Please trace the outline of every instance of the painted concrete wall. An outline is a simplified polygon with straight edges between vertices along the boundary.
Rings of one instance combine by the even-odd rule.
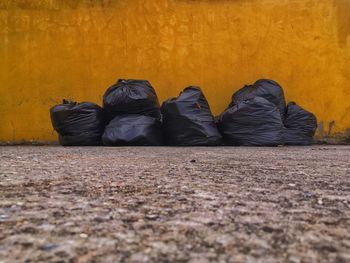
[[[336,131],[345,131],[350,125],[350,0],[0,0],[0,140],[56,140],[49,118],[49,108],[65,98],[101,103],[101,98],[106,88],[119,78],[147,78],[156,89],[161,100],[174,96],[187,85],[200,85],[205,92],[214,112],[218,114],[226,107],[233,91],[262,77],[272,78],[283,85],[288,100],[293,100],[317,114],[318,119],[327,123],[334,120]]]

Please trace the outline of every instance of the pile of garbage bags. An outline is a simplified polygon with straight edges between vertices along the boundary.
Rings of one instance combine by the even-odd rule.
[[[225,140],[228,145],[259,146],[298,145],[311,145],[317,126],[317,122],[316,117],[293,102],[286,104],[283,89],[277,82],[265,79],[257,80],[253,85],[245,86],[232,95],[232,100],[229,106],[218,118],[217,125]]]
[[[102,137],[103,144],[107,146],[122,146],[126,145],[141,146],[162,145],[163,140],[161,123],[160,106],[155,90],[147,80],[126,80],[122,79],[108,89],[103,96],[103,106],[109,116],[110,120],[106,127]]]
[[[120,79],[107,90],[103,97],[103,108],[91,102],[78,103],[66,100],[50,109],[50,113],[53,127],[59,135],[59,144],[66,146],[158,146],[162,145],[185,146],[216,146],[223,145],[256,146],[299,145],[311,145],[317,126],[317,121],[314,115],[293,102],[286,104],[283,88],[275,81],[264,79],[258,80],[254,84],[245,86],[233,94],[228,108],[221,114],[214,118],[207,100],[201,89],[195,86],[190,86],[186,88],[175,98],[168,99],[160,106],[156,92],[150,83],[146,80],[128,80]]]

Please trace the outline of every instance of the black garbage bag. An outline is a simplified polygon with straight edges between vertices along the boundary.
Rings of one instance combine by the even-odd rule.
[[[281,86],[276,82],[272,80],[265,79],[261,79],[257,81],[252,85],[247,85],[233,94],[232,97],[232,101],[229,107],[231,107],[235,104],[237,104],[248,99],[251,99],[255,97],[262,97],[276,105],[280,112],[282,119],[284,118],[284,114],[286,109],[286,104],[283,90]]]
[[[85,102],[79,103],[63,100],[63,104],[56,105],[50,109],[51,120],[54,129],[58,132],[60,144],[66,146],[84,146],[101,145],[101,138],[106,122],[105,112],[99,105],[89,102]]]
[[[121,115],[114,118],[106,127],[104,133],[102,137],[103,144],[107,146],[157,146],[162,145],[163,138],[162,137],[162,130],[161,123],[158,119],[148,116],[132,114],[131,115],[127,114],[128,115]]]
[[[117,83],[110,87],[105,93],[103,97],[103,103],[104,107],[113,117],[117,115],[128,114],[136,114],[145,115],[157,118],[160,118],[159,102],[155,90],[147,80],[129,80],[119,79]]]
[[[176,98],[169,99],[162,104],[161,111],[163,119],[163,130],[167,143],[171,145],[186,146],[209,146],[220,145],[222,141],[222,137],[217,129],[214,118],[211,112],[210,107],[204,95],[199,87],[190,86],[184,89],[184,91]]]
[[[289,145],[308,145],[312,144],[313,138],[317,128],[317,120],[315,115],[305,110],[299,106],[294,102],[288,103],[284,122],[285,130],[284,128],[283,139],[284,144]]]
[[[254,97],[254,98],[243,101],[229,108],[220,115],[218,121],[218,127],[228,145],[257,146],[276,146],[282,143],[283,125],[279,111],[275,105],[262,97]]]

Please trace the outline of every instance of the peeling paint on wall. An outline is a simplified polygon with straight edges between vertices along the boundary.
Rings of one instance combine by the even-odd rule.
[[[349,19],[350,9],[349,0],[286,0],[282,1],[268,0],[129,0],[2,0],[0,6],[0,140],[52,140],[56,138],[50,123],[48,109],[63,98],[93,101],[99,103],[106,88],[119,78],[148,78],[157,91],[161,100],[177,95],[186,85],[198,85],[203,88],[214,112],[218,114],[226,107],[232,93],[244,85],[263,77],[271,78],[280,82],[285,89],[287,99],[295,101],[316,114],[319,120],[327,123],[334,122],[333,132],[343,132],[350,127],[350,62]]]

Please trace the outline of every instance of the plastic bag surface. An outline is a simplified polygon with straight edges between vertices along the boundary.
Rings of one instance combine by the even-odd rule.
[[[160,118],[159,102],[155,90],[147,80],[129,80],[119,79],[117,83],[108,88],[103,97],[103,104],[105,109],[109,112],[111,116],[115,116],[125,114],[136,114],[145,115],[157,118]]]
[[[229,108],[220,115],[218,119],[218,126],[227,144],[231,145],[254,146],[276,146],[282,143],[283,125],[278,108],[272,103],[261,97],[254,97],[254,98],[243,101]]]
[[[107,146],[157,146],[162,145],[163,138],[162,137],[162,129],[160,121],[158,119],[148,116],[132,114],[131,115],[127,114],[128,115],[121,115],[116,117],[107,125],[102,138],[103,144]]]
[[[239,104],[241,102],[245,100],[251,99],[255,97],[262,97],[276,105],[280,112],[282,119],[284,118],[284,114],[286,109],[286,104],[285,99],[284,92],[281,86],[276,82],[272,80],[265,79],[261,79],[257,81],[252,85],[247,85],[233,94],[232,97],[232,101],[229,107],[231,107],[235,104]]]
[[[184,89],[177,98],[173,98],[166,101],[162,104],[161,110],[163,117],[163,128],[166,141],[169,145],[190,146],[206,146],[220,145],[222,142],[222,137],[219,132],[207,101],[203,93],[199,87],[191,86]]]
[[[294,102],[290,102],[287,106],[287,109],[284,122],[285,130],[284,128],[283,138],[284,144],[289,145],[308,145],[312,144],[314,135],[317,128],[317,120],[314,114],[305,110]]]
[[[50,109],[50,114],[53,127],[59,134],[59,141],[61,145],[68,146],[76,146],[101,145],[101,138],[106,122],[105,112],[101,107],[94,103],[86,102],[79,103],[63,100],[63,103],[55,106]]]

